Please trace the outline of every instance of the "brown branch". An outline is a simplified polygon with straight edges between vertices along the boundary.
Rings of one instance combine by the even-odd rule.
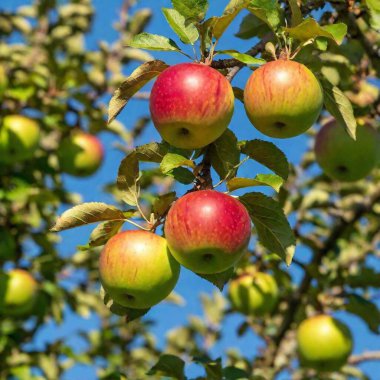
[[[360,363],[364,361],[373,361],[380,360],[380,351],[366,351],[361,354],[357,355],[353,355],[349,357],[348,362],[350,364],[355,365]]]

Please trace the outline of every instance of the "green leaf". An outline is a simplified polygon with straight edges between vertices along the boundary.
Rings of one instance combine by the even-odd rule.
[[[199,37],[199,33],[195,25],[190,23],[186,23],[186,18],[175,9],[163,8],[162,11],[166,19],[170,26],[173,30],[179,37],[183,43],[188,44],[192,44],[192,45],[196,42]]]
[[[161,161],[160,167],[161,171],[165,174],[172,171],[173,169],[178,168],[182,166],[186,166],[194,169],[195,165],[193,161],[179,154],[173,153],[167,153],[163,158],[162,163]]]
[[[235,50],[221,50],[223,51],[219,51],[215,54],[225,54],[231,56],[239,61],[248,65],[260,66],[261,65],[265,64],[266,62],[264,59],[258,58],[253,57],[247,54],[241,53]]]
[[[273,188],[276,192],[280,192],[279,191],[284,182],[282,178],[274,174],[258,174],[254,179],[248,178],[240,178],[236,177],[231,179],[227,182],[227,187],[230,192],[238,189],[243,188],[255,186],[269,186]]]
[[[153,142],[155,143],[150,143],[140,146],[135,149],[138,160],[141,161],[159,163],[163,160],[164,156],[168,153],[169,149],[169,145],[166,143],[159,143]]]
[[[126,219],[122,211],[118,209],[114,206],[103,203],[95,202],[88,203],[85,203],[74,207],[66,211],[59,217],[51,231],[56,232],[89,224],[104,221],[122,221]]]
[[[117,182],[117,186],[119,190],[123,193],[122,198],[123,201],[130,205],[135,206],[137,205],[137,201],[139,197],[140,187],[138,179],[139,179],[139,165],[138,156],[135,150],[124,158],[121,162],[118,171]]]
[[[158,197],[153,204],[152,208],[154,213],[156,217],[164,216],[169,209],[172,203],[177,199],[176,194],[175,192],[169,192],[169,193],[158,196]]]
[[[222,369],[221,358],[219,358],[215,360],[211,360],[207,358],[203,358],[195,357],[194,361],[202,365],[204,368],[206,372],[207,380],[219,380],[223,378]]]
[[[270,251],[278,255],[285,261],[287,265],[291,264],[292,258],[294,253],[295,237],[287,219],[282,209],[277,201],[263,194],[253,192],[244,195],[239,198],[241,202],[245,205],[256,228],[260,242],[265,247]]]
[[[298,0],[289,0],[289,4],[291,9],[292,15],[292,27],[294,27],[301,23],[303,19],[302,13],[297,1]]]
[[[183,167],[175,168],[175,169],[165,174],[172,177],[177,181],[183,184],[192,184],[195,179],[194,174],[189,170]]]
[[[284,28],[284,31],[288,33],[289,36],[301,42],[304,42],[315,39],[318,37],[324,37],[329,39],[333,41],[339,45],[342,43],[345,36],[347,32],[347,25],[343,23],[334,24],[332,25],[320,26],[317,21],[312,18],[308,18],[298,25],[294,27],[290,28]]]
[[[158,75],[167,68],[170,67],[162,61],[156,60],[149,62],[145,63],[140,66],[135,70],[132,73],[121,85],[115,92],[112,97],[109,104],[108,115],[108,123],[112,122],[125,106],[133,95],[137,92],[147,83],[152,79]]]
[[[247,155],[252,159],[269,168],[275,173],[285,180],[288,178],[289,170],[289,164],[285,155],[275,144],[265,141],[256,139],[256,140],[245,141],[241,148],[241,152],[246,155]]]
[[[172,0],[172,4],[174,8],[188,20],[194,21],[196,22],[200,21],[204,19],[209,6],[208,0]]]
[[[211,274],[202,274],[196,273],[198,276],[206,280],[214,285],[221,291],[223,291],[224,287],[227,283],[232,277],[234,273],[234,268],[232,267],[221,273]]]
[[[324,93],[324,104],[329,113],[336,119],[338,123],[345,127],[348,134],[355,140],[356,138],[356,133],[357,123],[354,114],[351,102],[349,100],[339,88],[333,85],[325,79],[321,81]]]
[[[108,240],[119,232],[121,228],[124,223],[123,221],[105,221],[107,222],[100,223],[92,232],[89,239],[89,247],[96,247],[104,245]]]
[[[369,11],[370,17],[370,24],[372,28],[379,32],[380,32],[380,4],[378,0],[365,0],[366,5]]]
[[[129,42],[128,46],[142,49],[158,51],[175,51],[180,52],[181,50],[177,44],[171,39],[163,36],[144,32],[137,35]]]
[[[281,9],[277,0],[251,0],[247,8],[250,12],[267,24],[271,29],[275,31],[280,24],[281,20]]]
[[[231,366],[230,366],[223,368],[222,374],[223,372],[223,378],[227,380],[239,380],[248,379],[250,378],[247,372],[239,368]]]
[[[249,39],[253,37],[262,37],[270,31],[270,29],[267,24],[253,14],[250,13],[244,17],[242,21],[238,32],[235,36],[241,39]]]
[[[185,378],[184,371],[185,363],[180,357],[173,355],[168,354],[164,354],[160,356],[160,357],[157,363],[151,368],[147,374],[148,376],[157,375],[171,377],[180,380],[184,380]]]
[[[238,148],[237,142],[237,138],[231,130],[226,130],[223,135],[211,144],[210,151],[211,162],[212,166],[217,173],[221,179],[229,178],[235,175],[237,170],[235,165],[239,164],[240,158],[240,152]]]
[[[360,317],[368,326],[370,330],[376,334],[379,334],[380,320],[380,312],[377,306],[373,303],[367,300],[361,296],[355,294],[351,294],[348,298],[347,303],[345,306],[345,310]]]
[[[351,274],[344,278],[344,283],[352,288],[361,287],[359,288],[373,287],[380,288],[380,273],[373,268],[360,268],[360,271],[356,274]]]

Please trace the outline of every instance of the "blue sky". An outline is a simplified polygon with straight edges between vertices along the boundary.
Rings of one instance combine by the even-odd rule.
[[[184,307],[162,304],[152,309],[149,316],[157,321],[153,329],[161,345],[166,334],[171,328],[185,322],[189,314],[201,315],[199,296],[200,292],[211,293],[216,289],[187,270],[183,270],[176,291],[187,301]],[[111,198],[102,192],[103,184],[115,181],[119,162],[124,156],[113,147],[115,136],[102,132],[101,137],[106,149],[106,159],[99,172],[90,178],[80,179],[64,176],[65,183],[71,191],[82,194],[83,201],[95,201],[112,202]],[[95,48],[99,40],[113,41],[118,36],[111,26],[117,20],[121,2],[120,0],[105,1],[101,0],[93,0],[96,11],[96,20],[91,34],[86,42],[88,48]],[[236,328],[243,320],[241,316],[233,315],[228,317],[223,329],[223,337],[213,349],[212,354],[216,357],[223,356],[227,348],[234,347],[245,353],[248,357],[253,358],[261,344],[260,340],[251,333],[246,334],[242,339],[236,336]],[[75,331],[82,330],[88,331],[98,327],[99,322],[96,316],[86,320],[68,313],[67,321],[61,326],[55,326],[52,322],[42,329],[34,343],[38,347],[42,348],[44,344],[60,336],[73,336]],[[350,325],[355,341],[355,353],[380,348],[379,340],[375,335],[371,334],[365,324],[358,318],[341,313],[335,314]],[[150,7],[154,12],[154,17],[148,29],[149,32],[173,37],[172,31],[166,23],[160,11],[161,7],[170,7],[170,0],[141,0],[137,8]],[[253,128],[246,117],[242,104],[237,100],[234,116],[230,127],[240,139],[250,139],[259,138],[271,141]],[[73,254],[77,245],[85,244],[93,227],[83,228],[61,233],[62,241],[59,245],[60,254],[65,256]],[[306,148],[308,142],[304,135],[290,140],[273,140],[285,153],[291,162],[296,163]],[[128,127],[132,126],[139,117],[148,114],[148,102],[133,99],[128,106],[128,110],[121,113],[118,119]],[[242,14],[231,26],[220,42],[220,48],[227,49],[248,50],[255,42],[236,39],[233,35],[237,31]],[[65,380],[96,379],[94,369],[90,367],[77,366],[66,373]],[[182,62],[187,59],[178,53],[159,53],[153,52],[152,55],[171,64]],[[210,0],[210,14],[217,15],[221,13],[228,0]],[[161,139],[151,124],[138,144]],[[234,80],[233,85],[243,88],[250,73],[248,69],[243,69]],[[28,0],[3,0],[0,8],[14,9],[18,6],[27,4]],[[241,176],[253,176],[261,167],[249,163],[241,169]],[[362,366],[374,380],[378,364],[369,363]],[[83,346],[84,342],[75,336],[68,339],[78,350]],[[298,268],[293,265],[288,269],[291,275],[297,280],[300,275]],[[302,249],[297,249],[296,256],[301,262],[309,254]],[[193,376],[202,374],[195,366],[189,366],[189,373]],[[180,185],[177,189],[180,195],[187,190]],[[131,72],[136,64],[126,68],[126,73]],[[286,373],[281,379],[287,379]]]

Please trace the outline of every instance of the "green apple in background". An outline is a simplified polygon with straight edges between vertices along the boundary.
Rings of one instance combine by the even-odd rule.
[[[299,326],[297,332],[297,338],[298,350],[302,366],[312,368],[320,372],[327,371],[335,371],[340,369],[346,362],[352,351],[353,345],[352,335],[348,327],[341,322],[328,315],[317,315],[303,321]]]
[[[227,128],[231,120],[234,108],[234,94],[230,82],[218,71],[204,64],[194,63],[182,63],[168,68],[159,75],[152,89],[150,97],[150,110],[153,123],[163,139],[175,147],[187,149],[194,149],[204,147],[219,138]]]
[[[158,303],[167,297],[176,285],[180,271],[180,266],[171,255],[168,249],[167,244],[165,239],[153,233],[145,231],[140,230],[132,231],[120,232],[109,240],[101,253],[99,262],[100,280],[105,290],[113,300],[123,306],[138,309],[143,309],[148,308]]]
[[[58,157],[61,170],[74,176],[83,177],[91,175],[97,171],[103,161],[104,153],[102,144],[98,138],[88,133],[80,131],[75,131],[68,137],[64,139],[58,149]]]
[[[255,128],[265,135],[276,138],[290,138],[301,134],[311,127],[317,119],[321,111],[323,104],[323,94],[322,89],[318,81],[314,75],[306,66],[294,61],[280,59],[265,64],[253,72],[246,85],[244,93],[244,102],[247,115]]]
[[[4,260],[8,260],[14,258],[15,255],[16,245],[15,239],[10,231],[4,228],[0,228],[0,261]]]
[[[378,132],[368,125],[358,125],[357,132],[356,141],[349,136],[344,127],[334,120],[325,124],[318,133],[315,142],[315,153],[317,162],[325,173],[330,177],[337,180],[345,182],[352,182],[363,178],[367,176],[377,164],[379,159],[380,139]]]
[[[170,209],[165,222],[165,235],[171,252],[178,262],[196,273],[211,274],[222,272],[234,265],[247,250],[251,234],[251,222],[249,214],[243,205],[236,199],[228,195],[212,190],[202,190],[188,193],[177,200]]]
[[[40,129],[38,123],[34,120],[21,115],[9,115],[4,117],[0,125],[0,162],[12,163],[29,159],[33,157],[38,146],[40,135]]]
[[[271,312],[274,308],[278,300],[278,287],[274,278],[269,274],[261,272],[253,272],[251,273],[244,273],[230,282],[228,295],[233,309],[238,311],[246,315],[262,316]]]
[[[6,273],[0,274],[0,314],[19,316],[27,314],[33,307],[36,297],[38,289],[37,281],[26,271],[21,269],[14,269]]]

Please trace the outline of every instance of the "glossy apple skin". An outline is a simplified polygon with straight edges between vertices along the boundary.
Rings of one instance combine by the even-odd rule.
[[[298,328],[297,333],[297,340],[298,348],[301,364],[305,367],[309,367],[321,372],[326,371],[335,371],[340,369],[346,362],[352,351],[353,345],[352,335],[348,327],[341,322],[328,315],[319,315],[307,319],[302,322]]]
[[[243,274],[232,280],[229,287],[229,298],[234,309],[246,315],[262,316],[271,312],[274,308],[278,300],[278,289],[276,281],[271,275],[261,272]]]
[[[40,129],[38,123],[34,120],[21,115],[9,115],[4,118],[0,127],[0,161],[8,163],[23,161],[33,157],[38,146],[40,135]]]
[[[5,274],[0,274],[0,311],[2,314],[18,316],[24,315],[31,311],[35,301],[38,289],[37,283],[35,280],[27,271],[19,269],[15,269]]]
[[[246,112],[250,120],[254,127],[264,134],[271,137],[278,138],[289,138],[302,134],[314,124],[320,114],[323,104],[323,94],[322,89],[318,81],[312,72],[305,66],[294,61],[284,60],[280,60],[269,62],[255,70],[247,82],[244,93],[244,100]]]
[[[228,80],[216,70],[203,64],[189,63],[182,63],[168,68],[159,75],[152,89],[150,99],[150,111],[154,125],[165,141],[178,148],[191,149],[201,148],[211,143],[223,134],[230,122],[234,108],[234,96],[232,88]]]
[[[83,132],[75,132],[70,136],[63,140],[58,150],[58,154],[61,170],[74,176],[83,177],[89,176],[95,173],[99,168],[103,160],[104,154],[103,146],[100,140],[96,137],[90,134]]]
[[[380,146],[380,138],[378,132],[368,125],[358,125],[356,141],[349,136],[343,127],[334,120],[332,120],[323,126],[317,134],[315,142],[315,153],[317,162],[325,173],[330,177],[337,180],[345,182],[351,182],[359,180],[367,176],[378,163]]]
[[[168,249],[167,244],[165,239],[153,233],[140,230],[138,231],[132,231],[120,232],[109,240],[101,253],[99,263],[100,280],[107,293],[118,303],[126,307],[138,309],[143,309],[151,307],[166,298],[176,285],[180,271],[180,266],[171,255]]]
[[[228,269],[236,263],[244,253],[248,245],[251,234],[251,223],[249,215],[244,206],[236,199],[228,195],[212,190],[203,190],[189,193],[177,200],[169,211],[165,225],[165,235],[170,250],[177,261],[189,269],[197,273],[206,274],[218,273]]]

